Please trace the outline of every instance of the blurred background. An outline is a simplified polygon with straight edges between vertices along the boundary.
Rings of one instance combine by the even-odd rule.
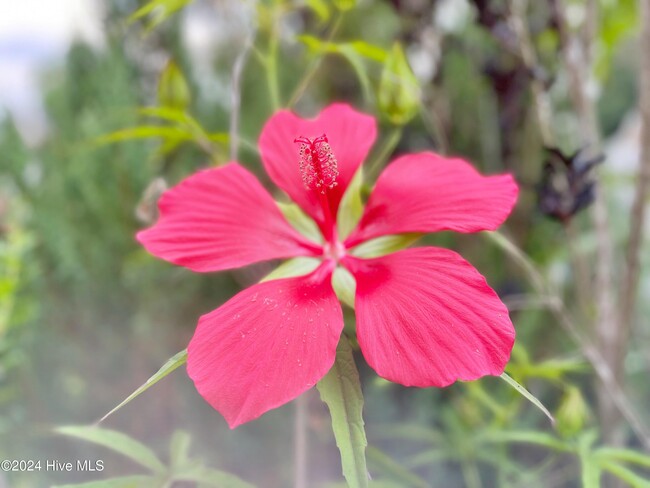
[[[557,426],[497,377],[440,389],[409,389],[379,379],[356,354],[363,384],[370,473],[378,486],[512,487],[650,486],[647,426],[650,422],[650,300],[650,264],[647,240],[636,245],[639,261],[625,261],[631,233],[640,221],[631,217],[643,140],[637,80],[648,45],[639,43],[641,15],[636,1],[362,0],[155,0],[150,2],[131,0],[0,0],[0,459],[105,460],[102,473],[0,472],[0,487],[37,487],[148,473],[140,464],[103,446],[53,433],[53,426],[92,424],[147,380],[166,360],[186,347],[199,317],[269,272],[278,263],[266,263],[233,273],[199,275],[152,258],[135,242],[134,233],[155,221],[155,201],[161,190],[202,167],[227,162],[235,144],[239,160],[266,182],[255,147],[261,126],[277,107],[288,106],[309,117],[333,101],[346,101],[378,118],[381,132],[371,157],[368,187],[390,156],[427,149],[465,157],[484,173],[513,172],[522,189],[519,205],[502,230],[508,242],[481,235],[435,235],[422,242],[454,248],[475,265],[509,306],[519,336],[508,372],[554,412]],[[234,431],[200,398],[182,367],[101,424],[142,442],[169,465],[188,442],[188,457],[262,487],[285,487],[294,484],[294,405],[288,404]],[[326,409],[313,390],[307,394],[308,486],[339,486],[341,468]],[[609,283],[598,282],[604,235],[609,242]],[[601,312],[609,296],[619,318],[607,323]],[[614,374],[616,390],[596,373],[599,364]],[[211,485],[179,480],[174,487]],[[602,226],[598,207],[610,216]],[[134,481],[109,486],[145,486]]]

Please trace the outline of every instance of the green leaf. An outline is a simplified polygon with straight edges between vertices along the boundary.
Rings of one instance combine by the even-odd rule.
[[[189,462],[189,449],[191,442],[191,438],[188,432],[177,430],[174,433],[170,442],[170,459],[172,466],[182,466]]]
[[[189,86],[182,72],[178,66],[174,61],[170,60],[161,74],[158,83],[158,101],[161,106],[179,110],[185,110],[189,105],[191,101],[191,94]]]
[[[407,460],[407,464],[410,468],[415,469],[423,467],[431,467],[431,465],[454,458],[457,454],[453,451],[449,451],[443,447],[438,449],[428,449],[420,452]]]
[[[321,22],[326,22],[330,19],[331,15],[330,9],[328,3],[324,0],[307,0],[306,4],[318,17]]]
[[[193,135],[190,131],[178,127],[160,126],[139,126],[135,127],[123,129],[99,137],[94,141],[98,144],[106,144],[130,140],[139,139],[154,138],[159,137],[165,139],[175,139],[184,141],[193,139]]]
[[[600,465],[603,469],[611,473],[627,483],[634,488],[650,488],[650,480],[643,478],[626,467],[613,462],[605,462]]]
[[[524,430],[518,431],[503,431],[499,430],[484,433],[477,437],[478,441],[508,443],[525,443],[543,446],[555,451],[564,452],[572,452],[573,448],[568,444],[547,433],[535,431],[528,431]]]
[[[123,433],[94,426],[66,426],[62,427],[57,427],[55,431],[62,434],[82,439],[106,447],[119,453],[133,460],[157,474],[161,474],[165,472],[166,468],[153,452],[145,445]]]
[[[317,54],[324,54],[328,52],[334,52],[334,50],[329,48],[329,43],[323,42],[318,38],[314,36],[308,35],[300,35],[295,38],[304,44],[312,55]]]
[[[333,2],[336,8],[342,11],[347,11],[355,7],[357,3],[357,0],[333,0]]]
[[[327,42],[323,41],[317,37],[306,34],[297,36],[297,40],[301,42],[314,54],[337,53],[340,51],[340,47],[344,46],[355,51],[360,55],[371,60],[383,63],[388,56],[388,52],[384,49],[380,47],[361,40],[341,43]]]
[[[253,485],[232,474],[218,470],[201,466],[196,466],[182,472],[173,474],[174,479],[180,481],[191,481],[200,483],[203,485],[218,488],[254,488]]]
[[[366,67],[363,58],[355,48],[349,44],[339,44],[335,50],[346,59],[353,68],[358,79],[362,90],[364,101],[369,102],[373,99],[372,94],[371,85],[368,76]]]
[[[628,0],[606,1],[600,0],[602,11],[599,16],[599,48],[597,52],[595,67],[595,71],[598,78],[602,80],[606,78],[610,72],[611,62],[616,52],[617,47],[622,41],[638,32],[639,23],[640,16],[638,8],[639,3],[635,0]]]
[[[527,399],[548,417],[553,425],[555,425],[555,419],[547,408],[542,404],[540,400],[533,395],[525,388],[512,378],[508,374],[504,372],[500,377],[502,379],[512,387],[519,393]]]
[[[321,262],[319,259],[310,257],[297,257],[285,261],[259,281],[262,282],[277,279],[301,276],[308,274],[315,270]]]
[[[434,445],[444,445],[446,441],[444,437],[436,430],[419,425],[409,424],[388,424],[390,425],[376,426],[373,428],[374,438],[389,440],[401,440],[421,442]]]
[[[601,469],[591,456],[580,456],[581,464],[581,472],[582,488],[600,488]]]
[[[552,359],[538,363],[533,364],[527,361],[522,364],[510,363],[507,369],[512,373],[516,373],[521,378],[540,378],[554,381],[561,380],[566,374],[571,373],[585,372],[589,370],[587,363],[581,358],[570,359]],[[521,352],[523,349],[519,349]]]
[[[343,335],[338,345],[335,364],[328,373],[317,385],[321,398],[328,406],[332,420],[332,425],[337,446],[340,452],[343,472],[348,484],[352,488],[364,488],[368,486],[368,474],[366,464],[365,450],[367,443],[362,416],[363,400],[358,372],[354,361],[352,349],[347,338]]]
[[[650,456],[640,452],[630,449],[605,447],[601,447],[593,454],[599,459],[610,461],[624,462],[631,463],[650,468]]]
[[[201,129],[200,125],[188,114],[184,110],[168,107],[142,107],[138,109],[138,113],[143,116],[156,118],[172,122],[175,122],[180,125],[195,126],[199,129]]]
[[[132,476],[118,477],[109,479],[87,482],[79,484],[54,485],[52,488],[160,488],[162,481],[155,477],[140,475]]]
[[[423,235],[418,233],[407,233],[403,234],[384,236],[366,241],[357,246],[350,251],[351,254],[358,257],[371,258],[383,256],[406,248],[418,240]]]
[[[312,54],[321,55],[328,53],[332,53],[341,55],[347,60],[354,70],[363,91],[364,99],[368,102],[372,100],[372,93],[371,86],[364,63],[364,57],[355,45],[351,43],[340,43],[324,42],[314,36],[306,35],[301,35],[296,37],[300,42],[304,43]],[[369,52],[367,48],[364,52]],[[374,51],[373,55],[378,55]]]
[[[578,453],[581,464],[581,475],[583,488],[600,488],[601,469],[593,452],[592,447],[597,438],[597,435],[595,431],[587,431],[581,435],[578,441]]]
[[[193,0],[151,0],[133,13],[127,21],[132,22],[145,17],[149,17],[149,22],[147,26],[147,30],[150,30],[166,20],[175,13],[190,3]]]
[[[211,133],[207,134],[209,140],[215,142],[220,143],[225,145],[229,143],[229,134],[221,132],[214,132],[216,133]]]
[[[337,219],[337,226],[340,240],[344,241],[356,226],[361,218],[363,211],[363,203],[361,195],[363,180],[363,170],[361,166],[355,174],[343,196],[339,207]]]
[[[276,202],[287,221],[301,234],[314,242],[321,243],[323,240],[322,235],[315,221],[306,214],[297,204],[293,203]]]
[[[381,63],[385,62],[385,61],[388,56],[388,52],[384,49],[380,47],[361,40],[357,40],[346,44],[348,44],[360,54],[367,58]]]
[[[165,377],[181,366],[186,363],[187,359],[187,349],[179,352],[171,358],[152,376],[142,385],[131,394],[123,401],[101,418],[98,423],[100,423],[115,412]]]
[[[383,473],[400,482],[399,486],[404,487],[409,487],[428,488],[430,485],[423,479],[406,469],[404,467],[380,450],[371,446],[369,446],[367,450],[369,461],[380,469]]]
[[[352,274],[346,269],[339,267],[337,267],[333,273],[332,284],[334,290],[339,300],[349,306],[350,308],[354,309],[355,305],[356,282]]]

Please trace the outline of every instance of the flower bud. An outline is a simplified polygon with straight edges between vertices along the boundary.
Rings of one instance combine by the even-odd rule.
[[[158,98],[160,106],[182,110],[186,109],[190,103],[191,99],[190,89],[186,80],[181,70],[174,61],[169,61],[166,67],[160,77],[158,85]]]
[[[572,437],[579,433],[582,429],[589,415],[589,411],[584,399],[579,389],[570,385],[567,389],[563,397],[556,416],[557,420],[557,427],[560,434],[565,437]]]
[[[409,65],[402,47],[399,43],[395,43],[385,62],[381,78],[378,95],[378,103],[381,113],[392,123],[396,125],[403,125],[409,122],[418,112],[420,100],[420,88],[418,82]]]

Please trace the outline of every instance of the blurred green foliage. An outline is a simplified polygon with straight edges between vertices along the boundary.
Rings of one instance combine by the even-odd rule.
[[[49,136],[37,147],[26,147],[9,118],[0,124],[0,395],[1,457],[17,459],[105,459],[105,477],[127,476],[122,486],[160,485],[160,476],[193,469],[198,473],[230,472],[260,487],[289,486],[292,464],[288,451],[291,443],[292,406],[284,407],[231,433],[217,413],[203,403],[181,371],[168,377],[107,419],[107,426],[124,431],[88,438],[89,427],[63,431],[125,454],[125,444],[156,460],[152,475],[120,456],[51,434],[50,425],[92,422],[128,396],[176,352],[185,349],[198,317],[273,270],[273,262],[218,276],[196,275],[151,258],[135,243],[134,234],[155,219],[155,198],[166,183],[172,184],[200,167],[225,162],[229,148],[229,102],[205,91],[178,32],[186,0],[154,0],[147,2],[107,2],[106,47],[101,51],[77,42],[43,88],[49,120]],[[332,100],[345,100],[381,118],[380,136],[368,166],[376,170],[395,154],[430,149],[463,155],[484,172],[514,171],[522,186],[519,208],[506,227],[541,269],[562,276],[554,281],[571,304],[573,297],[562,229],[536,212],[534,190],[544,157],[529,106],[528,77],[473,13],[469,21],[445,35],[439,61],[430,76],[417,80],[404,55],[417,46],[418,18],[434,19],[433,10],[416,15],[384,1],[310,0],[304,2],[262,1],[251,54],[241,78],[240,156],[264,180],[254,142],[276,101],[310,115]],[[489,379],[442,389],[407,389],[378,378],[355,352],[364,388],[369,469],[378,486],[508,487],[513,486],[598,486],[601,472],[609,472],[633,486],[646,486],[650,463],[633,439],[621,448],[601,445],[593,409],[593,373],[549,313],[526,302],[512,311],[519,338],[507,372],[551,409],[559,421],[557,428],[505,383]],[[634,57],[622,42],[633,33],[634,2],[603,2],[598,71],[604,81],[599,120],[606,133],[613,133],[635,102]],[[518,268],[495,247],[476,237],[441,234],[422,241],[457,249],[483,272],[503,297],[530,299],[528,286]],[[311,391],[309,474],[314,485],[339,480],[341,470],[327,411]],[[211,86],[229,85],[233,63],[246,44],[233,39],[210,48],[219,53],[210,62]],[[17,488],[86,481],[92,474],[8,473],[7,480]],[[545,26],[533,33],[546,71],[557,71],[557,35]],[[368,256],[412,244],[417,235],[375,241],[356,251]],[[632,378],[637,404],[650,401],[645,369]],[[357,213],[369,186],[359,176],[347,204]],[[227,2],[214,2],[221,27],[237,22]],[[338,276],[337,293],[351,305],[349,276]],[[281,208],[298,227],[305,219],[288,203]],[[544,26],[544,8],[531,11],[531,26]],[[314,263],[290,262],[280,273],[295,273]],[[172,435],[171,452],[165,462],[156,457]],[[202,483],[205,479],[171,476],[175,479]],[[208,463],[193,462],[198,451]],[[559,99],[558,110],[566,110],[566,99]],[[339,222],[348,231],[354,222]]]

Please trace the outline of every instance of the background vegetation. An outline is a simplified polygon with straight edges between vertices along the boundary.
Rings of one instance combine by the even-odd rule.
[[[44,74],[42,86],[50,126],[45,141],[28,146],[8,116],[0,124],[0,455],[10,459],[106,460],[102,473],[0,473],[0,486],[36,487],[147,473],[108,486],[245,486],[228,472],[256,486],[282,487],[294,484],[294,405],[287,405],[233,431],[198,395],[181,369],[118,411],[101,425],[143,442],[125,455],[125,438],[79,440],[84,431],[52,431],[58,425],[93,423],[151,376],[170,357],[187,346],[198,317],[272,270],[274,262],[231,273],[199,275],[152,258],[134,241],[135,232],[155,220],[155,200],[160,189],[204,166],[226,162],[232,154],[264,179],[255,147],[261,125],[276,108],[288,105],[308,116],[333,101],[344,100],[380,118],[380,136],[370,159],[372,179],[392,155],[426,149],[466,157],[485,173],[513,172],[523,191],[514,215],[498,235],[435,235],[425,241],[457,249],[487,277],[511,310],[518,337],[508,373],[544,403],[558,420],[555,426],[514,390],[494,377],[441,389],[408,389],[379,379],[356,354],[364,391],[369,467],[375,486],[501,487],[518,486],[650,486],[650,384],[647,380],[650,366],[650,254],[643,233],[644,179],[637,175],[638,154],[650,143],[638,82],[648,44],[639,40],[641,12],[635,0],[507,1],[261,0],[257,2],[165,0],[105,0],[104,49],[75,43],[63,63]],[[313,390],[307,396],[307,487],[341,483],[340,465],[327,410]],[[187,41],[201,25],[209,35],[201,48]],[[601,153],[607,158],[594,172],[589,163]],[[155,452],[166,468],[151,460],[144,445]]]

